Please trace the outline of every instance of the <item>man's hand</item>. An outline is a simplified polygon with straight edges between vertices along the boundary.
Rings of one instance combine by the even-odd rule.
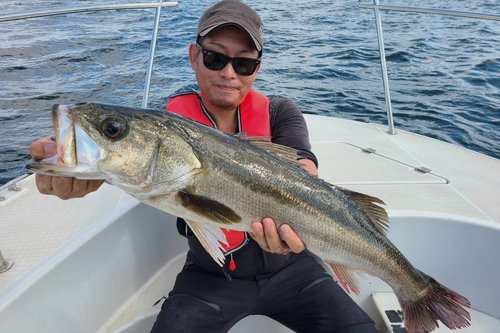
[[[36,174],[35,178],[37,187],[40,193],[54,195],[64,200],[83,197],[87,194],[96,191],[102,184],[105,180],[81,180],[71,177],[59,177]],[[33,158],[38,159],[43,159],[52,156],[56,154],[56,143],[49,137],[45,137],[33,142],[30,147],[30,153]]]
[[[267,217],[261,221],[257,221],[252,224],[253,233],[249,234],[259,245],[263,249],[268,252],[280,254],[287,254],[291,252],[300,253],[305,249],[305,245],[294,230],[289,225],[282,225],[278,231],[275,223],[271,218]]]

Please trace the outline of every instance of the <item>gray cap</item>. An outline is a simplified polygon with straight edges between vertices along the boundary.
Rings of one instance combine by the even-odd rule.
[[[262,33],[263,31],[263,23],[256,11],[244,3],[238,0],[223,0],[213,5],[204,12],[200,18],[198,25],[197,38],[206,36],[215,30],[224,26],[231,25],[236,26],[245,31],[252,41],[257,51],[261,54],[263,47]]]

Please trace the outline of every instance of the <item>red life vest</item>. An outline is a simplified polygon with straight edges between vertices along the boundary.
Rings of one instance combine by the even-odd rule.
[[[252,90],[247,95],[239,107],[239,129],[244,132],[249,136],[271,136],[270,114],[269,109],[270,102],[267,97],[257,92]],[[202,105],[200,96],[196,93],[189,93],[176,96],[170,99],[167,104],[166,109],[167,110],[197,121],[211,127],[216,127],[214,121]],[[221,244],[227,255],[242,248],[248,240],[246,232],[225,229],[221,228],[225,235],[229,245]],[[229,268],[233,271],[236,267],[231,259]]]

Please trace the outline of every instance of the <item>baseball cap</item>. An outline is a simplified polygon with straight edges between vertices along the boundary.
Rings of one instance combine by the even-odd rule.
[[[262,35],[263,29],[263,23],[256,11],[244,3],[238,0],[222,0],[209,7],[200,17],[198,25],[197,38],[206,36],[217,29],[229,25],[233,25],[238,27],[244,31],[249,36],[257,51],[262,55],[263,43]]]

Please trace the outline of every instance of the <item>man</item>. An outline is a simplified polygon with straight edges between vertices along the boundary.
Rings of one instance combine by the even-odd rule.
[[[299,332],[314,332],[365,333],[376,332],[373,322],[345,293],[314,259],[306,254],[304,245],[296,233],[286,224],[278,230],[270,217],[252,224],[253,232],[250,237],[244,232],[224,230],[229,243],[226,249],[226,264],[221,270],[182,220],[178,219],[178,231],[188,239],[189,249],[185,266],[178,276],[173,289],[164,303],[151,332],[155,333],[168,332],[226,332],[238,321],[248,315],[259,314],[268,316]],[[289,100],[278,98],[270,99],[251,89],[261,65],[260,57],[263,51],[261,19],[255,11],[239,0],[224,0],[208,8],[200,18],[196,43],[189,46],[189,59],[200,89],[198,94],[185,94],[171,98],[167,105],[167,110],[181,114],[228,133],[245,132],[250,135],[271,135],[273,142],[297,148],[304,170],[317,176],[317,161],[311,151],[305,121],[297,107]],[[41,193],[52,194],[64,199],[83,196],[99,188],[103,181],[83,180],[36,175],[37,185]],[[32,144],[30,154],[40,159],[55,153],[55,145],[47,137]]]

